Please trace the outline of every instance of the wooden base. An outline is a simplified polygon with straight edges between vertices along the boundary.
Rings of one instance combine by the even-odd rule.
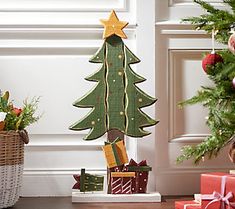
[[[161,196],[158,192],[146,194],[141,194],[119,195],[108,194],[100,193],[87,193],[73,192],[72,195],[72,203],[83,203],[102,202],[161,202]]]

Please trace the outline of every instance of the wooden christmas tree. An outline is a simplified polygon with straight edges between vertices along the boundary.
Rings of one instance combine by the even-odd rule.
[[[96,86],[86,95],[74,103],[73,105],[80,108],[92,108],[90,112],[82,119],[70,127],[71,130],[79,131],[81,130],[90,129],[90,131],[84,139],[87,140],[93,140],[98,138],[108,132],[112,135],[110,131],[114,130],[117,135],[119,131],[125,135],[135,137],[142,137],[151,134],[142,128],[155,125],[157,122],[144,113],[141,108],[152,105],[157,100],[149,96],[136,86],[135,84],[145,81],[145,79],[137,74],[131,69],[130,65],[140,62],[140,61],[127,47],[121,39],[127,37],[122,30],[128,23],[119,21],[114,11],[112,11],[108,20],[101,20],[105,28],[103,37],[105,40],[102,47],[98,51],[89,61],[93,63],[102,63],[101,67],[98,71],[86,78],[86,80],[91,81],[98,82]],[[118,136],[123,135],[119,133]]]
[[[127,48],[122,39],[127,37],[122,30],[128,23],[119,20],[114,11],[112,11],[108,20],[101,20],[101,22],[104,26],[104,32],[103,34],[104,42],[102,46],[98,51],[89,61],[93,63],[102,63],[101,67],[98,71],[86,78],[89,81],[98,82],[90,92],[80,99],[76,101],[73,105],[80,108],[91,108],[91,111],[83,118],[70,127],[71,130],[79,131],[87,129],[91,131],[85,136],[84,140],[93,140],[98,138],[107,133],[107,142],[113,142],[116,138],[124,139],[124,135],[135,137],[142,137],[151,134],[143,128],[155,125],[157,122],[142,111],[141,108],[149,106],[155,103],[156,99],[148,95],[135,85],[146,80],[144,78],[137,74],[131,69],[130,65],[141,61]]]

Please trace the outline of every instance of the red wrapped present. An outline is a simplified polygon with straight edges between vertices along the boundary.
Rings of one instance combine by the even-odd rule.
[[[112,172],[111,175],[111,194],[132,194],[131,188],[132,180],[135,176],[135,172]]]
[[[197,201],[193,200],[189,201],[176,201],[175,204],[175,209],[201,209],[201,203]]]
[[[136,163],[132,158],[129,163],[126,167],[127,172],[128,171],[135,172],[135,177],[132,181],[132,192],[135,193],[146,193],[147,189],[147,187],[149,171],[151,171],[151,167],[147,165],[147,164],[146,160],[141,161],[140,163]]]
[[[235,175],[233,175],[225,173],[210,173],[206,174],[202,174],[201,177],[201,189],[202,209],[230,209],[235,208]]]

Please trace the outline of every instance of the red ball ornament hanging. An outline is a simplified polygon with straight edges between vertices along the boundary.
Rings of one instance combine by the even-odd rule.
[[[218,63],[223,63],[223,59],[219,54],[213,53],[211,53],[207,55],[202,61],[202,67],[205,72],[208,73],[208,68],[211,67],[215,66]]]

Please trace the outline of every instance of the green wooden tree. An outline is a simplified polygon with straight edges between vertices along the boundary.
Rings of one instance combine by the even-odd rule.
[[[135,137],[143,137],[151,133],[143,129],[146,127],[155,125],[157,122],[142,111],[141,108],[149,106],[155,103],[156,99],[148,95],[135,85],[146,80],[131,69],[130,65],[140,62],[140,61],[127,47],[122,40],[122,38],[127,38],[122,30],[128,23],[119,21],[114,11],[112,11],[108,20],[101,20],[101,21],[105,27],[104,34],[104,42],[102,46],[94,56],[89,61],[93,63],[102,63],[101,67],[98,71],[86,78],[85,80],[97,82],[94,88],[90,92],[80,99],[76,101],[73,105],[80,108],[91,108],[91,111],[83,118],[71,126],[70,129],[77,131],[88,129],[91,131],[86,135],[85,140],[93,140],[98,138],[108,132],[108,141],[111,141],[118,137],[124,138],[124,135]]]

